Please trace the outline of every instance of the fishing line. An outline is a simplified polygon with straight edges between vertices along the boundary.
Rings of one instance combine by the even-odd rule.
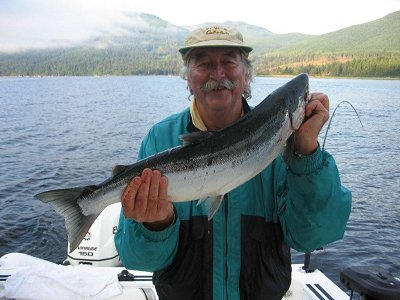
[[[322,150],[324,150],[325,146],[325,144],[328,132],[330,128],[331,124],[332,121],[337,110],[341,104],[346,103],[350,105],[356,114],[361,125],[363,128],[363,125],[360,117],[357,111],[353,105],[348,101],[344,100],[345,101],[341,101],[335,108],[333,112],[332,116],[329,121],[328,126],[326,130],[323,143]]]

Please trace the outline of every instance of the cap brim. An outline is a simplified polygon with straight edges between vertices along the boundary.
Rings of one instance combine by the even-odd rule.
[[[207,47],[235,47],[240,48],[247,53],[250,53],[253,49],[254,48],[248,46],[235,43],[225,40],[206,40],[208,41],[203,41],[192,45],[190,46],[180,48],[179,51],[182,55],[186,54],[188,50],[196,48]]]

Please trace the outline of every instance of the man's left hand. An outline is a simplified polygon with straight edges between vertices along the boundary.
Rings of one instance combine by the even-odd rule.
[[[318,136],[323,126],[329,118],[329,100],[328,96],[322,93],[311,93],[309,102],[306,106],[305,111],[305,119],[300,127],[295,134],[295,151],[302,155],[309,155],[313,153],[317,149],[318,145]]]

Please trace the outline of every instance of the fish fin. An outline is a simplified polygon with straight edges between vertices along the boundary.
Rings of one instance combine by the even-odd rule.
[[[184,147],[185,146],[194,145],[199,143],[203,141],[213,135],[213,132],[205,131],[197,131],[199,132],[194,132],[180,135],[179,137]]]
[[[224,198],[224,195],[218,195],[220,196],[213,197],[209,197],[200,199],[197,204],[198,205],[202,204],[204,202],[206,208],[208,213],[208,220],[211,220],[217,211],[221,204]]]
[[[99,215],[93,215],[85,216],[82,212],[77,202],[78,199],[87,191],[88,187],[80,187],[78,188],[64,189],[52,190],[35,195],[35,198],[45,203],[50,203],[56,212],[64,216],[65,220],[65,225],[68,236],[68,240],[70,243],[70,252],[77,248],[98,216]]]
[[[112,171],[112,175],[114,176],[125,171],[126,170],[128,166],[122,165],[115,165],[114,167],[113,165]]]
[[[292,160],[294,152],[295,152],[294,145],[295,147],[295,134],[293,133],[289,138],[286,143],[286,146],[283,155],[284,160],[287,166],[290,162]]]
[[[39,200],[45,203],[53,203],[58,202],[62,203],[67,201],[71,201],[76,199],[79,198],[86,188],[87,187],[76,187],[78,188],[64,189],[60,189],[52,190],[40,193],[35,195],[34,197]],[[57,208],[56,211],[58,212]]]

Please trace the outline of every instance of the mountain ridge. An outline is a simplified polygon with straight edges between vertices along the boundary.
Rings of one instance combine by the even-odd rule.
[[[310,35],[298,33],[276,34],[264,28],[242,22],[227,21],[219,24],[238,28],[244,36],[246,43],[255,48],[250,57],[254,62],[257,75],[277,75],[307,72],[312,75],[331,76],[359,76],[400,77],[400,10],[382,18],[362,24],[352,26],[321,35]],[[115,31],[103,32],[83,43],[62,48],[25,50],[21,52],[9,53],[0,52],[0,76],[19,75],[101,75],[178,74],[181,66],[181,59],[177,49],[183,45],[184,39],[189,30],[203,26],[211,25],[216,23],[206,23],[185,27],[175,25],[156,16],[142,13],[127,12],[123,21],[115,27]]]

